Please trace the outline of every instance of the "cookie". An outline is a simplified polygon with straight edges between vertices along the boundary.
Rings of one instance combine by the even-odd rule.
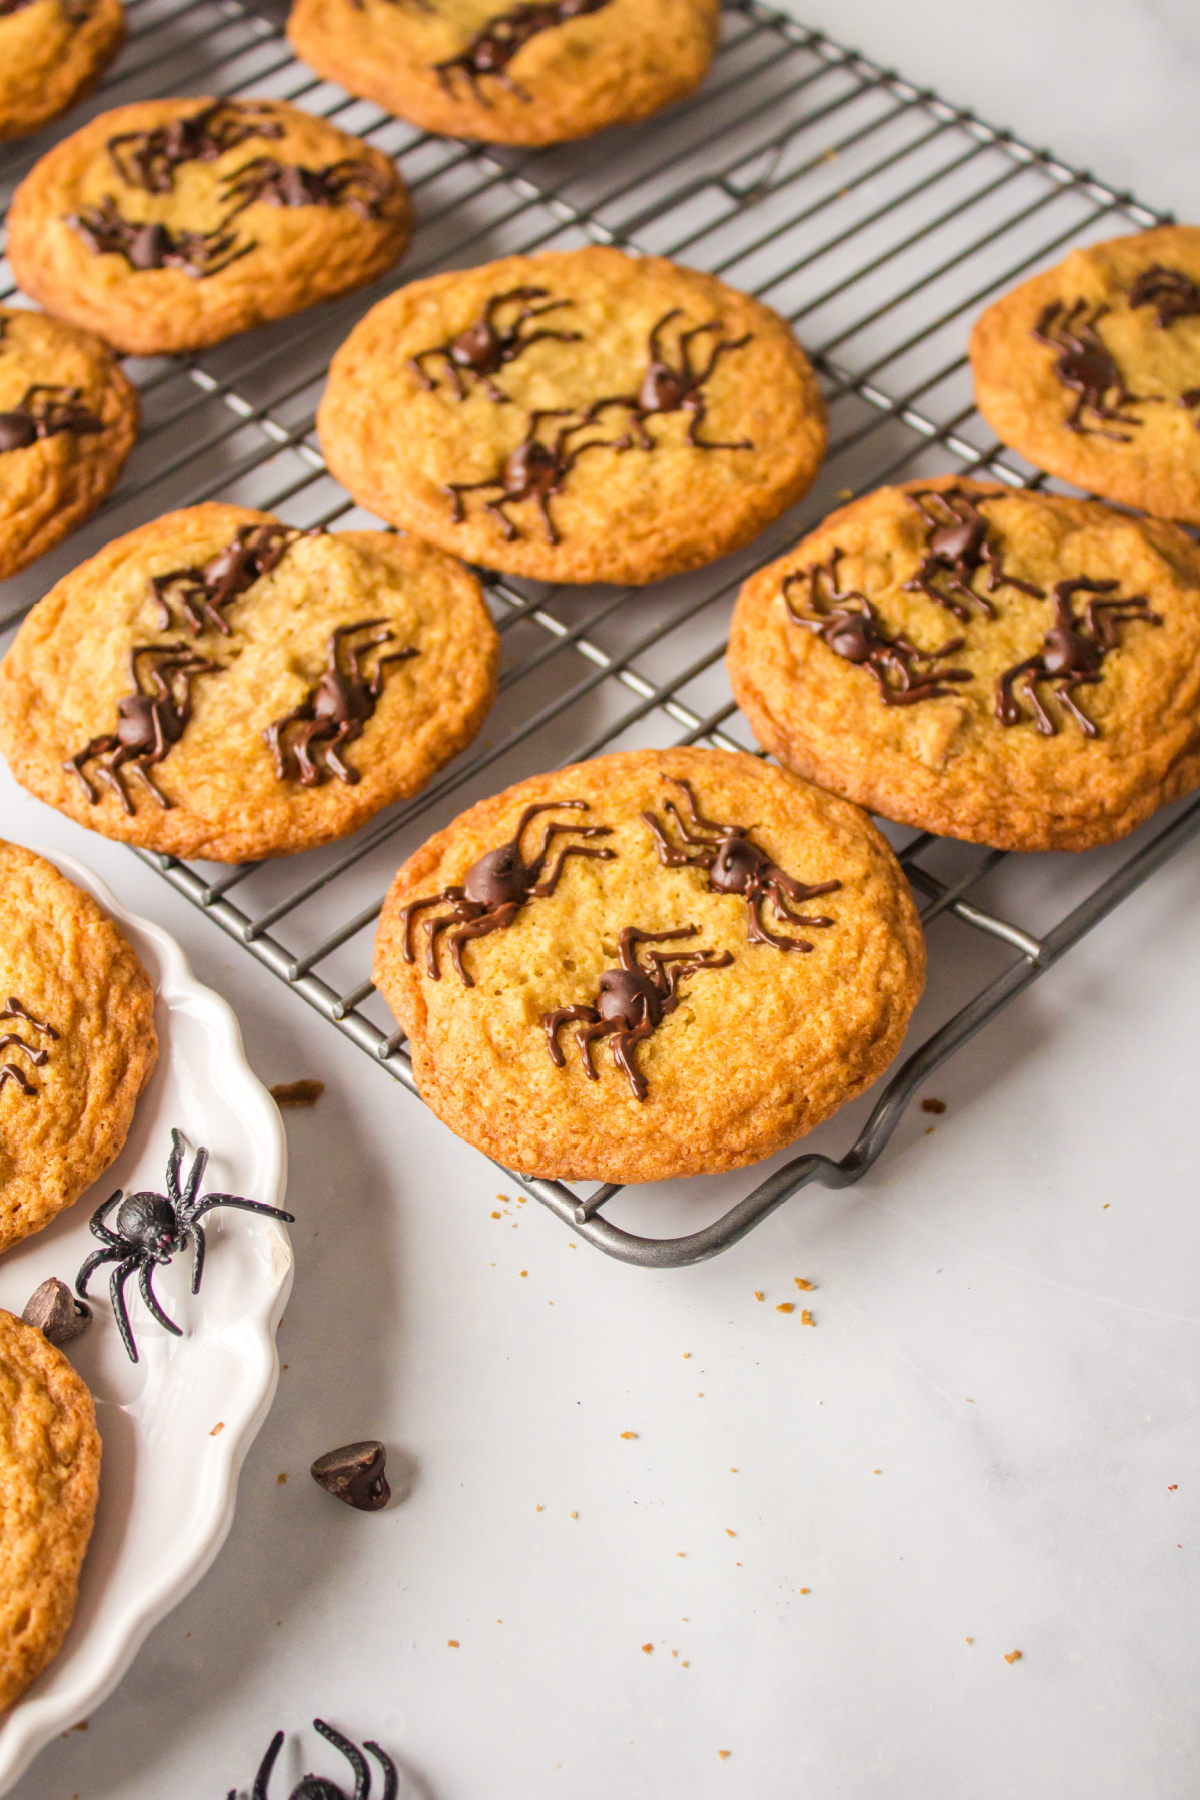
[[[887,818],[940,834],[1011,850],[1075,850],[1115,841],[1200,781],[1200,551],[1180,527],[1127,517],[1101,504],[946,477],[885,488],[833,514],[786,556],[753,576],[743,587],[734,615],[727,663],[734,692],[759,739],[785,766]]]
[[[287,29],[296,51],[323,76],[430,131],[502,144],[541,145],[586,137],[610,125],[638,121],[696,90],[706,75],[720,36],[719,0],[552,0],[548,3],[497,4],[495,0],[295,0]]]
[[[741,753],[677,749],[618,753],[531,779],[475,806],[424,845],[399,871],[383,910],[376,943],[375,979],[410,1040],[413,1071],[422,1097],[450,1128],[498,1162],[524,1173],[574,1180],[637,1182],[732,1169],[757,1161],[806,1133],[876,1079],[896,1053],[923,983],[924,943],[908,886],[886,842],[860,810]]]
[[[0,839],[0,1252],[39,1230],[80,1196],[109,1166],[122,1149],[137,1100],[158,1060],[151,984],[123,933],[91,898],[34,853]]]
[[[57,316],[94,330],[123,353],[145,355],[198,349],[370,283],[400,260],[409,237],[411,211],[405,187],[388,158],[362,141],[280,100],[167,99],[139,102],[101,115],[42,157],[18,189],[9,216],[8,255],[19,285]]]
[[[987,310],[976,323],[970,344],[977,404],[1001,440],[1044,469],[1104,497],[1167,518],[1200,525],[1200,226],[1166,226],[1074,251],[1063,263],[1021,285]]]
[[[383,517],[486,567],[551,581],[644,583],[702,565],[747,542],[806,491],[822,459],[826,438],[824,407],[812,369],[783,318],[714,278],[656,258],[634,258],[612,248],[594,247],[504,260],[410,284],[373,307],[336,353],[317,421],[329,467],[361,503]]]
[[[136,438],[140,417],[138,394],[105,344],[91,334],[32,311],[0,307],[0,581],[29,565],[85,521],[115,485]]]
[[[101,74],[119,50],[126,32],[121,0],[0,0],[0,142],[29,134],[60,115],[95,89]]]
[[[98,1494],[101,1448],[90,1392],[65,1356],[39,1330],[0,1310],[0,1709],[12,1705],[59,1652],[75,1609],[79,1575],[90,1538]]]
[[[107,836],[183,857],[233,862],[302,850],[344,837],[389,803],[415,793],[475,735],[495,696],[499,645],[476,578],[458,563],[417,540],[382,532],[303,533],[251,509],[211,502],[163,517],[115,541],[56,585],[26,619],[0,670],[0,745],[16,778],[40,799]]]

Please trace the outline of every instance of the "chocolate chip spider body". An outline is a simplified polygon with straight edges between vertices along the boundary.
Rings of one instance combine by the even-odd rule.
[[[175,169],[191,161],[210,162],[251,138],[277,139],[285,135],[282,123],[271,119],[269,104],[220,99],[190,115],[176,119],[149,130],[118,134],[108,140],[107,149],[115,169],[127,185],[152,193],[168,193],[173,190]]]
[[[842,883],[836,879],[813,885],[804,883],[777,866],[749,836],[746,827],[709,820],[702,814],[690,783],[682,778],[665,777],[683,795],[687,817],[670,797],[664,803],[664,810],[671,815],[683,843],[674,845],[658,817],[647,810],[642,816],[653,836],[662,864],[667,867],[690,866],[706,871],[711,892],[738,895],[745,900],[749,915],[748,941],[786,951],[810,952],[814,946],[805,938],[776,935],[764,924],[763,907],[769,898],[777,921],[819,930],[834,925],[832,918],[793,912],[790,905],[840,890]]]
[[[599,447],[621,452],[630,449],[632,440],[627,436],[612,439],[593,439],[571,447],[571,435],[592,426],[596,407],[580,418],[566,409],[541,410],[530,414],[525,439],[508,454],[497,476],[477,482],[445,484],[452,501],[454,522],[461,523],[465,517],[462,494],[491,489],[497,490],[497,498],[485,502],[483,510],[498,521],[508,542],[520,535],[504,508],[531,498],[538,507],[550,546],[557,546],[562,538],[550,509],[550,501],[561,493],[574,466],[585,452]],[[558,429],[550,445],[536,436],[544,419],[567,417],[575,421]]]
[[[495,384],[494,376],[536,342],[550,340],[565,342],[581,341],[582,333],[538,328],[524,335],[521,327],[574,302],[566,299],[550,299],[546,288],[525,285],[490,297],[478,319],[448,340],[418,352],[407,360],[426,391],[433,391],[439,383],[424,370],[425,360],[441,361],[456,399],[463,400],[468,392],[464,376],[476,378],[491,399],[500,405],[510,400]],[[507,325],[496,322],[501,309],[515,302],[519,310]]]
[[[487,109],[491,104],[481,84],[483,76],[489,77],[519,100],[527,102],[532,98],[508,73],[508,65],[529,40],[542,32],[577,18],[602,10],[611,0],[548,0],[548,3],[524,3],[493,18],[480,30],[461,53],[432,65],[442,87],[451,98],[455,97],[453,77],[463,78],[474,100]]]
[[[314,205],[348,207],[364,220],[378,217],[382,202],[392,187],[386,174],[360,159],[347,157],[319,168],[281,163],[275,158],[261,156],[246,163],[225,177],[220,197],[223,204],[234,204],[225,222],[256,201],[292,208]]]
[[[592,1043],[610,1036],[614,1064],[625,1076],[637,1101],[645,1101],[649,1084],[632,1059],[638,1044],[652,1036],[662,1022],[680,1003],[679,985],[685,978],[697,972],[729,966],[734,960],[731,952],[696,951],[669,954],[652,950],[647,955],[648,968],[637,963],[638,945],[694,938],[700,928],[691,925],[661,932],[648,932],[632,926],[622,929],[619,939],[619,968],[604,971],[599,978],[596,1005],[573,1005],[545,1013],[542,1017],[550,1058],[559,1067],[566,1065],[558,1034],[563,1024],[580,1021],[581,1029],[575,1033],[585,1073],[592,1081],[599,1078],[592,1059]]]
[[[548,812],[589,810],[587,801],[570,800],[527,805],[510,840],[485,853],[466,872],[461,883],[445,887],[440,893],[408,903],[400,912],[402,951],[406,962],[414,963],[413,918],[422,909],[445,904],[449,910],[426,923],[426,969],[431,979],[440,979],[437,952],[437,934],[449,929],[448,943],[453,967],[467,988],[475,984],[462,962],[462,946],[471,940],[508,927],[529,900],[552,896],[571,855],[610,861],[616,854],[611,848],[575,843],[564,845],[548,875],[543,873],[556,837],[571,831],[587,839],[612,835],[609,827],[601,825],[576,826],[573,821],[556,821],[547,825],[532,859],[526,864],[520,850],[522,836],[534,817]]]
[[[0,1014],[0,1022],[16,1021],[53,1042],[59,1039],[61,1033],[46,1021],[35,1018],[17,997],[10,996]],[[50,1052],[44,1047],[29,1044],[19,1032],[9,1031],[0,1036],[0,1054],[20,1050],[31,1067],[43,1067],[48,1060]],[[28,1097],[38,1092],[36,1084],[29,1080],[26,1070],[12,1059],[0,1064],[0,1090],[9,1081]]]
[[[1036,689],[1042,683],[1053,683],[1057,699],[1088,738],[1098,738],[1100,730],[1073,700],[1075,687],[1100,683],[1105,655],[1119,645],[1119,624],[1134,619],[1161,626],[1162,618],[1151,610],[1144,595],[1114,600],[1092,599],[1086,603],[1082,619],[1075,614],[1073,596],[1081,591],[1095,596],[1115,592],[1119,582],[1075,579],[1058,582],[1052,592],[1056,618],[1039,652],[1006,670],[997,680],[995,716],[1004,727],[1018,724],[1025,717],[1013,688],[1025,676],[1023,693],[1032,711],[1037,731],[1044,736],[1056,735],[1057,727],[1041,703]]]
[[[104,429],[103,421],[81,404],[80,387],[55,384],[34,384],[29,386],[15,408],[0,413],[0,453],[28,447],[41,440],[67,432],[79,435],[99,432]]]
[[[138,774],[162,810],[169,810],[173,804],[157,786],[151,771],[181,738],[192,716],[192,687],[201,674],[218,672],[222,666],[199,654],[193,647],[181,643],[137,646],[129,653],[134,692],[119,699],[117,731],[96,737],[61,765],[76,776],[89,803],[95,806],[101,797],[83,770],[86,763],[96,760],[95,779],[117,796],[127,816],[136,811],[122,771],[129,768]],[[143,660],[149,667],[148,675],[142,676]]]
[[[172,607],[178,605],[190,630],[198,634],[211,628],[228,637],[232,629],[221,611],[262,578],[274,571],[293,544],[308,533],[276,522],[240,527],[232,541],[201,567],[193,566],[174,570],[151,579],[152,592],[160,610],[160,624],[165,630],[176,623]]]
[[[341,751],[361,736],[365,723],[373,716],[384,686],[386,666],[413,658],[418,652],[411,647],[379,657],[370,676],[363,674],[361,659],[372,649],[395,640],[385,620],[373,619],[339,626],[330,635],[326,668],[304,701],[264,730],[263,736],[272,753],[278,780],[285,781],[295,772],[304,787],[318,786],[331,774],[350,786],[359,781],[359,772],[345,761]],[[365,631],[371,635],[357,644],[354,638]]]
[[[1119,366],[1097,331],[1098,323],[1111,309],[1106,305],[1078,299],[1068,308],[1062,300],[1053,301],[1041,312],[1031,335],[1056,352],[1054,370],[1058,380],[1076,396],[1066,422],[1067,428],[1082,435],[1099,435],[1118,442],[1132,441],[1128,434],[1105,429],[1106,421],[1139,428],[1141,421],[1121,410],[1143,399],[1129,391]],[[1090,412],[1099,423],[1094,425],[1085,424],[1083,415]]]
[[[363,1754],[353,1742],[322,1720],[313,1719],[314,1728],[345,1757],[351,1768],[355,1783],[352,1795],[346,1795],[341,1787],[326,1778],[307,1774],[292,1791],[289,1800],[370,1800],[371,1772]],[[269,1800],[269,1785],[277,1757],[284,1741],[284,1732],[277,1731],[266,1752],[255,1779],[251,1800]],[[380,1800],[397,1800],[399,1776],[395,1762],[373,1740],[365,1740],[363,1748],[378,1761],[384,1776],[384,1785]],[[231,1790],[227,1800],[237,1800],[236,1790]]]
[[[1191,315],[1200,315],[1200,287],[1182,271],[1161,265],[1154,265],[1142,272],[1130,290],[1128,302],[1132,309],[1151,304],[1156,310],[1157,323],[1160,329],[1168,327],[1179,318]]]
[[[904,592],[920,591],[964,622],[970,618],[973,603],[991,620],[998,616],[989,596],[1002,586],[1011,586],[1035,598],[1044,598],[1044,591],[1031,583],[1005,574],[1001,552],[988,539],[988,522],[981,512],[976,498],[966,489],[955,487],[942,490],[920,490],[906,495],[930,529],[925,556],[914,576],[904,583]],[[986,570],[986,590],[981,595],[973,586],[973,576],[982,569]]]
[[[681,411],[688,415],[687,442],[700,450],[735,450],[754,448],[748,439],[726,442],[703,439],[698,435],[707,415],[708,400],[705,389],[723,355],[742,348],[753,339],[750,332],[735,340],[722,337],[722,321],[714,319],[679,332],[674,363],[662,342],[662,332],[683,310],[676,306],[659,319],[649,334],[647,367],[636,395],[609,397],[597,402],[591,410],[596,417],[609,407],[629,407],[636,447],[646,450],[655,449],[655,442],[644,429],[647,418]],[[707,357],[698,367],[693,365],[692,344],[710,333],[719,334],[709,345]]]

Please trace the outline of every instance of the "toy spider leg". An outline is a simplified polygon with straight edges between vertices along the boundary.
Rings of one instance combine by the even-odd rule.
[[[290,1800],[371,1800],[371,1770],[362,1753],[354,1743],[321,1719],[314,1719],[314,1728],[345,1757],[351,1768],[355,1782],[353,1796],[346,1796],[341,1788],[327,1778],[306,1774],[291,1795]],[[277,1731],[272,1739],[257,1773],[250,1800],[269,1800],[269,1784],[284,1738],[283,1731]],[[384,1777],[384,1788],[379,1800],[397,1800],[399,1779],[396,1764],[374,1740],[365,1740],[363,1748],[374,1756],[379,1763]],[[231,1790],[228,1800],[236,1800],[236,1790]]]

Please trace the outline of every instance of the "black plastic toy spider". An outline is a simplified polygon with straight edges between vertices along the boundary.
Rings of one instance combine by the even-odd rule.
[[[206,1252],[205,1230],[199,1221],[204,1214],[222,1205],[294,1223],[294,1214],[231,1194],[211,1193],[198,1200],[197,1191],[209,1156],[206,1148],[197,1149],[185,1187],[179,1184],[185,1139],[178,1129],[172,1131],[172,1148],[166,1172],[167,1196],[142,1191],[125,1197],[120,1189],[97,1209],[90,1222],[90,1230],[104,1245],[85,1260],[76,1278],[76,1294],[85,1299],[90,1276],[103,1262],[117,1262],[109,1283],[113,1309],[124,1346],[133,1363],[139,1360],[126,1308],[123,1286],[135,1269],[139,1271],[139,1290],[152,1317],[174,1336],[183,1336],[182,1331],[163,1311],[150,1285],[153,1266],[168,1264],[191,1238],[193,1246],[191,1293],[199,1292]],[[115,1232],[104,1223],[105,1217],[119,1201]]]
[[[463,376],[470,375],[477,379],[489,397],[497,404],[509,403],[509,398],[495,385],[494,376],[536,342],[548,340],[573,342],[580,341],[582,333],[538,328],[523,336],[522,326],[573,303],[566,299],[550,299],[546,288],[529,286],[515,288],[490,297],[478,319],[450,339],[415,353],[407,362],[427,391],[432,391],[440,384],[424,370],[426,359],[441,359],[456,400],[465,400],[468,390]],[[496,322],[501,308],[515,302],[519,309],[507,325]]]
[[[371,1771],[362,1753],[355,1744],[323,1720],[313,1719],[314,1729],[341,1752],[351,1766],[355,1782],[353,1794],[348,1796],[341,1787],[324,1777],[306,1773],[288,1800],[370,1800],[372,1780]],[[258,1769],[250,1800],[269,1800],[268,1789],[273,1768],[284,1741],[284,1733],[277,1730]],[[398,1792],[398,1773],[395,1763],[377,1743],[366,1739],[363,1748],[375,1757],[384,1773],[384,1788],[379,1800],[396,1800]],[[237,1790],[230,1790],[227,1800],[237,1800]]]

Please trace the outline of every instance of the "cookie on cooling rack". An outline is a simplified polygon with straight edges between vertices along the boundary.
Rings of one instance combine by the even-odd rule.
[[[53,547],[84,521],[116,484],[136,437],[140,415],[138,395],[108,348],[93,335],[32,311],[0,307],[0,580],[13,575]]]
[[[455,1132],[504,1165],[545,1177],[634,1183],[735,1168],[757,1161],[802,1135],[875,1080],[897,1051],[923,983],[924,943],[907,883],[886,842],[860,810],[741,753],[680,749],[620,753],[533,778],[473,807],[423,846],[399,871],[384,908],[376,941],[375,978],[410,1040],[414,1075],[424,1100]]]
[[[0,1310],[0,1566],[5,1572],[0,1594],[0,1710],[12,1705],[59,1652],[75,1609],[79,1575],[90,1538],[98,1494],[101,1450],[91,1394],[62,1351],[50,1344],[41,1331]]]
[[[60,115],[91,92],[124,40],[125,24],[121,0],[0,0],[0,142],[32,133]]]
[[[157,1061],[153,991],[127,938],[94,901],[43,858],[0,839],[0,1252],[43,1227],[103,1173],[122,1149],[137,1100]]]
[[[178,856],[233,862],[297,851],[344,837],[389,803],[415,793],[474,736],[494,698],[499,645],[476,578],[459,563],[417,540],[384,532],[302,532],[247,508],[210,503],[165,516],[117,540],[58,583],[28,616],[0,669],[0,746],[16,778],[40,799],[105,835]]]
[[[542,145],[585,137],[611,125],[638,121],[696,90],[706,74],[719,40],[720,0],[551,0],[547,3],[496,4],[496,0],[302,0],[295,0],[287,28],[295,49],[321,75],[428,130],[457,137],[520,145]]]
[[[1101,504],[944,477],[885,488],[833,514],[786,556],[753,576],[743,587],[734,615],[727,663],[734,691],[758,738],[785,766],[892,820],[1005,850],[1082,849],[1116,840],[1200,781],[1200,551],[1180,527],[1128,517]]]
[[[813,371],[783,318],[719,280],[657,258],[635,258],[607,247],[507,259],[410,284],[373,307],[336,353],[317,423],[329,466],[360,502],[382,516],[484,566],[550,581],[644,583],[707,563],[750,540],[808,489],[825,451],[825,410]]]
[[[144,355],[197,349],[353,290],[379,277],[399,260],[408,240],[412,215],[405,187],[389,159],[378,150],[283,101],[169,99],[140,102],[103,114],[46,153],[18,188],[9,216],[8,256],[20,286],[55,315],[94,330],[123,353]]]
[[[1172,225],[1075,250],[1062,264],[1025,282],[988,309],[976,323],[970,342],[978,407],[1003,441],[1044,469],[1107,498],[1167,518],[1200,525],[1200,227]]]

